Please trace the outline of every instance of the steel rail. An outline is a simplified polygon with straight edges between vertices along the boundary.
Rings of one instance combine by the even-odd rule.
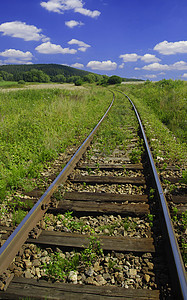
[[[106,117],[112,106],[115,99],[114,93],[112,91],[113,95],[113,99],[110,105],[105,113],[98,123],[76,152],[57,177],[51,184],[46,191],[37,202],[18,226],[6,241],[0,249],[0,275],[2,275],[7,269],[10,264],[11,263],[23,244],[27,240],[29,232],[32,230],[41,219],[48,208],[50,200],[50,198],[57,188],[65,182],[67,178],[75,167],[78,162],[87,148],[90,144],[92,140],[94,135],[97,131],[103,121]]]
[[[171,277],[172,283],[178,300],[179,299],[187,299],[187,285],[186,274],[184,266],[183,261],[177,241],[175,236],[174,229],[172,224],[170,215],[166,200],[163,191],[161,184],[155,165],[151,152],[146,136],[140,117],[136,108],[134,104],[130,98],[123,92],[119,91],[121,93],[126,96],[132,105],[138,120],[142,135],[146,147],[146,151],[148,155],[149,159],[150,168],[153,175],[154,180],[157,191],[157,193],[162,211],[164,219],[164,226],[162,229],[165,234],[166,234],[167,238],[167,243],[166,247],[169,246],[170,252],[170,258],[173,264],[169,260],[169,266],[171,269],[171,273],[176,272]]]

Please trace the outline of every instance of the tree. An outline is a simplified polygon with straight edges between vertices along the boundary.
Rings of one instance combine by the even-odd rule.
[[[122,80],[122,78],[118,76],[114,75],[110,77],[109,76],[108,83],[109,84],[121,84]]]

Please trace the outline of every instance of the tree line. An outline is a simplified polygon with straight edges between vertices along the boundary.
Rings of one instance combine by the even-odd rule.
[[[123,81],[134,80],[132,79],[125,79],[118,76],[114,75],[110,77],[106,75],[101,75],[78,69],[63,65],[51,64],[37,64],[33,65],[6,65],[0,66],[0,81],[16,81],[21,83],[28,82],[41,82],[48,83],[46,82],[68,83],[73,83],[76,85],[80,85],[85,82],[92,83],[96,83],[99,85],[104,85],[121,83],[123,79]]]

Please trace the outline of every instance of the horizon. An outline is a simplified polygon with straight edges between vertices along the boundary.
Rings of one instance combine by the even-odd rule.
[[[162,79],[187,79],[187,43],[186,39],[187,17],[187,2],[183,0],[175,0],[155,1],[155,3],[145,0],[141,3],[137,0],[128,1],[119,0],[117,5],[113,0],[69,0],[16,0],[2,1],[0,6],[2,13],[0,27],[0,65],[17,64],[52,64],[63,65],[98,74],[110,76],[115,75],[126,78],[158,81]]]

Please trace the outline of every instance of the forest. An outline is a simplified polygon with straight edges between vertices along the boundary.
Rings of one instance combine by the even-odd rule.
[[[110,77],[106,75],[101,75],[78,69],[63,65],[53,64],[36,64],[32,65],[6,65],[0,66],[0,81],[16,81],[21,83],[28,82],[48,82],[71,83],[75,83],[76,85],[80,85],[84,82],[92,83],[96,82],[97,84],[102,85],[121,83],[123,81],[137,81],[134,79],[128,79],[119,77],[114,75]]]

